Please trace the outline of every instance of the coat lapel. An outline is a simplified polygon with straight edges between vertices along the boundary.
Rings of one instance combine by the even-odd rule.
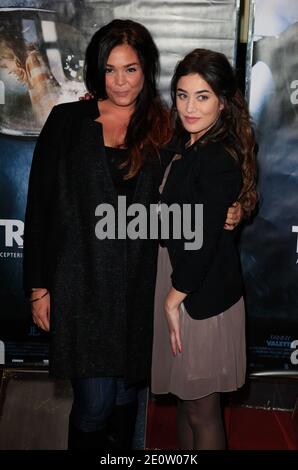
[[[87,159],[82,166],[87,168],[94,173],[91,177],[102,193],[102,198],[106,203],[117,204],[117,195],[110,173],[107,161],[107,157],[105,152],[102,131],[102,125],[89,117],[84,117],[81,124],[79,143],[79,158],[85,158]],[[94,188],[95,193],[99,191]]]
[[[82,163],[82,171],[86,168],[90,171],[94,170],[94,175],[90,175],[94,183],[100,185],[100,190],[102,194],[102,199],[107,203],[117,205],[118,200],[118,196],[114,186],[110,172],[104,145],[103,137],[102,124],[95,120],[99,113],[96,101],[93,100],[85,104],[87,105],[82,108],[82,120],[78,131],[79,135],[79,142],[77,155],[79,159],[87,158],[89,161]],[[157,162],[156,165],[145,165],[141,170],[138,177],[135,191],[132,202],[142,204],[146,206],[157,201],[154,201],[155,187],[158,187],[158,180],[160,176],[160,168]]]

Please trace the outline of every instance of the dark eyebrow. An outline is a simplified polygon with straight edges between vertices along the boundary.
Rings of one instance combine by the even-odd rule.
[[[212,93],[212,92],[206,89],[202,89],[204,90],[199,90],[194,93],[199,94],[206,92],[204,93]],[[187,93],[187,91],[180,88],[178,88],[177,91],[181,91],[182,92]]]
[[[138,66],[141,64],[134,62],[136,63],[132,63],[124,65],[125,69],[126,68],[136,65]],[[108,64],[107,62],[106,67],[110,67],[113,68],[114,66],[110,64]]]

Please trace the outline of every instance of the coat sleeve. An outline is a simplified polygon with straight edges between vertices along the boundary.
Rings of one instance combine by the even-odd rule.
[[[214,156],[204,156],[203,160],[200,165],[199,175],[195,180],[195,186],[193,194],[195,195],[195,204],[203,204],[203,231],[203,243],[200,249],[186,250],[184,247],[173,266],[172,279],[172,286],[179,291],[187,294],[199,290],[209,270],[216,253],[218,243],[223,232],[228,208],[237,197],[241,181],[240,170],[235,161],[224,153]],[[189,241],[184,239],[184,243]]]
[[[30,173],[25,220],[24,236],[23,283],[25,294],[30,288],[47,287],[46,264],[46,244],[48,229],[48,224],[51,207],[51,201],[56,177],[58,154],[59,129],[61,125],[58,108],[54,107],[42,129],[35,146]]]

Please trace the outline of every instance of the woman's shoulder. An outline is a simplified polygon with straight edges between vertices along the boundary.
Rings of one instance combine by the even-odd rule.
[[[51,114],[57,117],[75,116],[82,117],[90,117],[96,118],[99,114],[96,100],[78,100],[78,101],[63,103],[58,104],[53,107]]]
[[[65,135],[64,141],[66,141],[66,135],[76,135],[76,129],[79,129],[85,119],[91,123],[95,120],[99,113],[98,112],[97,103],[93,100],[85,101],[81,101],[58,104],[54,106],[49,114],[40,134],[40,140],[45,136],[51,135],[53,138],[59,136]]]
[[[237,159],[233,157],[233,156],[227,147],[223,142],[207,142],[209,143],[199,145],[199,154],[200,152],[202,162],[205,168],[212,171],[231,170],[239,170],[239,163]]]

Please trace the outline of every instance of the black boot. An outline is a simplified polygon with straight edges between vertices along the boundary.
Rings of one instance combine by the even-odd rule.
[[[72,424],[71,419],[69,419],[68,440],[68,450],[108,450],[108,443],[106,437],[106,432],[103,430],[91,432],[86,432],[82,431],[77,428]]]
[[[110,450],[125,450],[132,449],[132,441],[134,435],[138,404],[137,400],[123,405],[116,405],[113,410],[111,417],[109,419],[108,425],[106,431],[106,435],[108,442],[108,446]]]

